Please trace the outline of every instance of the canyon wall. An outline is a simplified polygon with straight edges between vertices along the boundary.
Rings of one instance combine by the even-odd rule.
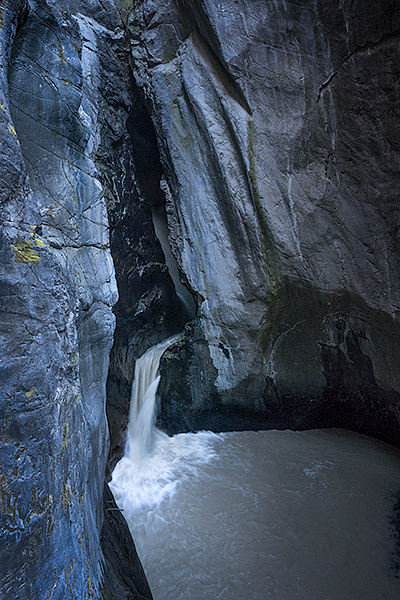
[[[152,598],[129,535],[103,481],[109,445],[106,403],[111,441],[109,469],[122,454],[135,361],[148,347],[183,329],[182,338],[163,357],[159,424],[170,433],[189,429],[294,428],[344,426],[400,444],[399,218],[397,207],[399,169],[399,47],[400,9],[395,0],[312,0],[291,3],[268,0],[12,0],[0,2],[0,151],[3,165],[0,180],[0,313],[0,413],[1,595],[7,600]],[[154,226],[165,244],[166,224],[175,266],[168,264]],[[185,292],[176,281],[177,269]]]
[[[163,364],[161,425],[170,430],[201,427],[225,428],[255,424],[268,427],[346,426],[398,444],[399,424],[399,243],[397,203],[399,168],[399,5],[390,0],[376,2],[316,1],[293,3],[269,1],[172,1],[160,3],[149,0],[126,18],[132,39],[133,68],[138,85],[143,88],[158,136],[172,249],[198,304],[197,318],[186,328],[186,337]]]
[[[0,441],[1,525],[0,596],[5,600],[85,599],[90,598],[151,598],[127,529],[114,513],[117,509],[108,495],[105,499],[105,519],[103,515],[104,474],[108,450],[108,433],[105,408],[106,386],[115,321],[112,309],[118,297],[109,241],[109,229],[101,159],[120,136],[118,128],[125,128],[127,108],[124,68],[120,67],[119,48],[126,48],[118,23],[119,15],[111,2],[26,2],[21,0],[1,4],[1,45],[0,150],[2,156],[1,191],[1,363]],[[112,106],[116,95],[108,97],[105,85],[109,80],[104,64],[112,70],[120,113]]]

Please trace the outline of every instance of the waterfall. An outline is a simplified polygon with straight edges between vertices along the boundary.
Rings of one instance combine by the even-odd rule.
[[[177,434],[170,437],[154,426],[160,359],[166,349],[180,338],[175,336],[149,349],[136,363],[132,391],[126,452],[113,471],[110,487],[132,533],[155,600],[196,600],[200,598],[217,598],[221,600],[258,599],[268,597],[282,600],[318,598],[374,600],[378,598],[399,598],[399,582],[390,570],[398,567],[395,545],[391,542],[388,516],[393,510],[400,484],[400,455],[367,438],[346,432],[315,430],[303,432],[274,431],[214,433],[205,431]]]
[[[176,335],[147,350],[136,362],[132,387],[126,447],[124,455],[114,469],[110,486],[118,505],[124,512],[125,517],[129,520],[130,512],[143,507],[155,507],[168,497],[172,497],[179,486],[185,479],[195,476],[198,466],[206,464],[216,456],[213,447],[220,435],[209,432],[186,433],[169,436],[155,427],[156,397],[158,385],[160,380],[159,365],[161,357],[166,350],[179,339],[181,335]]]
[[[159,368],[160,359],[166,349],[179,339],[178,334],[150,348],[136,361],[131,396],[127,441],[125,452],[125,456],[135,463],[139,463],[150,454],[152,444],[155,438],[164,435],[155,426],[156,394],[160,379]]]

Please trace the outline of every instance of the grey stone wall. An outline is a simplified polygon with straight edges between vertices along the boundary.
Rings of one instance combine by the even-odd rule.
[[[118,46],[125,47],[118,24],[118,13],[112,2],[10,2],[1,4],[1,61],[0,150],[2,154],[0,251],[1,331],[0,469],[1,541],[0,580],[1,598],[24,600],[151,597],[132,544],[129,555],[137,564],[126,561],[123,580],[113,570],[120,559],[110,551],[110,537],[121,538],[120,557],[124,540],[129,538],[120,522],[110,519],[111,504],[106,505],[106,520],[102,540],[104,475],[109,444],[105,409],[107,377],[115,323],[112,308],[118,297],[109,241],[109,227],[99,154],[104,145],[102,110],[108,99],[103,92],[107,74],[103,65],[105,55],[111,63]]]
[[[165,175],[172,244],[178,261],[199,304],[197,323],[190,328],[188,345],[175,349],[175,359],[163,365],[163,425],[172,428],[191,428],[212,421],[216,412],[254,414],[267,426],[294,427],[325,425],[349,426],[397,442],[399,427],[398,314],[399,304],[397,200],[399,167],[398,125],[399,105],[399,6],[394,1],[277,3],[272,1],[174,2],[159,3],[148,0],[126,20],[131,32],[135,75],[152,107]]]

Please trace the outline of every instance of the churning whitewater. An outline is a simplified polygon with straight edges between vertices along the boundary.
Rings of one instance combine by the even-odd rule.
[[[397,600],[400,596],[400,582],[398,578],[395,531],[391,529],[394,504],[400,492],[400,456],[397,450],[366,437],[339,430],[235,432],[220,434],[205,432],[182,434],[170,437],[155,428],[154,423],[159,362],[163,353],[177,338],[172,338],[148,350],[137,362],[132,392],[128,437],[125,455],[115,468],[110,486],[131,530],[155,600]]]
[[[126,447],[124,456],[115,468],[110,486],[120,508],[124,505],[124,514],[129,524],[128,513],[144,506],[156,506],[166,497],[171,495],[178,484],[187,476],[194,475],[198,466],[206,463],[214,457],[213,442],[220,436],[210,432],[201,432],[194,434],[182,434],[171,437],[155,427],[156,394],[160,379],[159,365],[162,354],[180,337],[175,336],[147,350],[136,362],[130,408]]]

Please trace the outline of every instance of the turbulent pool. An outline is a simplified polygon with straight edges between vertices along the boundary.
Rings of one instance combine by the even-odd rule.
[[[153,456],[139,469],[126,457],[119,463],[113,477],[112,489],[131,529],[154,596],[155,600],[255,600],[276,599],[371,600],[400,598],[400,580],[395,578],[395,538],[389,522],[395,496],[400,491],[400,459],[398,454],[369,439],[339,430],[316,430],[305,432],[274,431],[215,434],[183,434],[158,440]]]
[[[396,551],[399,541],[393,525],[394,507],[400,492],[400,453],[390,447],[363,436],[340,430],[234,432],[219,434],[207,432],[180,434],[170,438],[152,427],[150,449],[146,454],[139,443],[128,445],[126,456],[116,466],[110,486],[131,530],[155,600],[398,600],[400,596]],[[143,411],[149,413],[149,406],[141,400]]]

